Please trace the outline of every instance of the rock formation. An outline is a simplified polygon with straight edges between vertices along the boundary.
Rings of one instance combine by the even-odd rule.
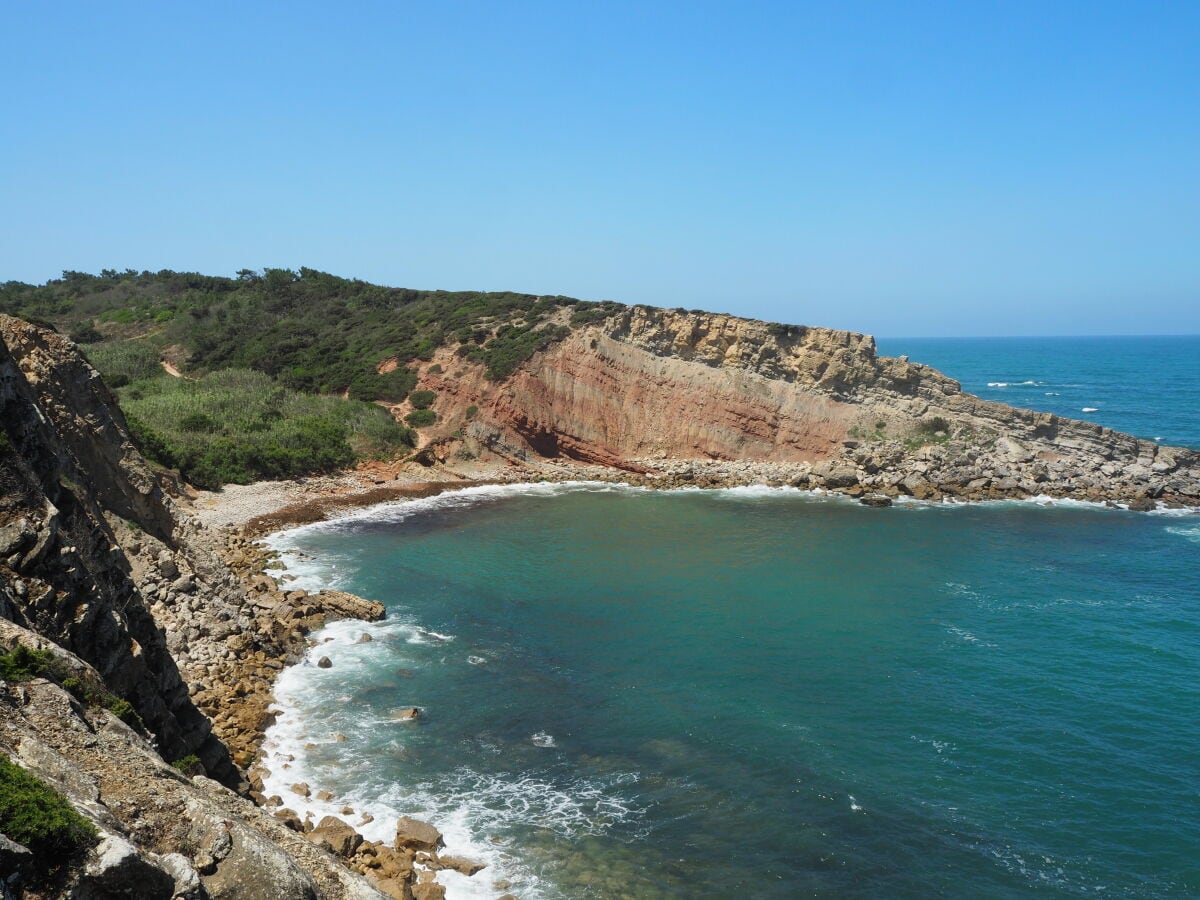
[[[171,898],[260,898],[274,900],[411,897],[415,881],[411,852],[367,843],[327,824],[313,839],[296,817],[269,813],[244,770],[271,719],[270,688],[276,672],[305,651],[305,634],[336,617],[381,618],[383,606],[340,592],[285,591],[263,571],[264,551],[242,538],[205,531],[170,499],[131,443],[125,422],[107,390],[69,341],[46,330],[0,315],[0,654],[22,645],[52,659],[31,676],[0,682],[0,751],[59,792],[98,829],[97,843],[45,885],[24,848],[6,838],[0,842],[0,894],[7,898],[20,879],[44,896]]]
[[[1014,408],[963,393],[958,383],[925,365],[876,355],[873,338],[845,331],[776,325],[724,315],[631,307],[597,324],[584,326],[525,363],[502,383],[489,382],[482,371],[444,348],[420,374],[420,387],[435,390],[441,424],[429,447],[435,457],[493,452],[518,458],[560,457],[642,473],[678,474],[680,463],[771,463],[779,478],[802,485],[933,497],[950,495],[978,499],[1044,494],[1125,501],[1146,496],[1191,503],[1200,500],[1200,465],[1195,451],[1160,446],[1089,423]]]

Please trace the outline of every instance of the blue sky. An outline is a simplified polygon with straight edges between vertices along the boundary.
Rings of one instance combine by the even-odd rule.
[[[307,266],[389,284],[426,288],[514,290],[697,308],[888,335],[1198,333],[1200,317],[1200,3],[548,3],[16,3],[0,7],[0,279],[43,281],[64,269],[173,268],[227,275],[242,267]]]

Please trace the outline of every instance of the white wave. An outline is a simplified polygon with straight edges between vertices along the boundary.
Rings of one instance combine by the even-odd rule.
[[[1093,407],[1083,407],[1080,412],[1089,413],[1099,411],[1099,408]]]
[[[995,644],[982,640],[970,631],[951,624],[943,624],[945,630],[956,637],[963,642],[968,644],[977,645],[989,648],[994,648]]]
[[[535,746],[543,748],[552,748],[557,746],[555,738],[551,735],[545,732],[538,732],[530,736],[530,740]]]
[[[418,626],[410,626],[411,632],[406,639],[407,643],[414,644],[429,644],[435,642],[449,642],[454,640],[456,636],[443,634]]]
[[[267,544],[282,551],[295,549],[294,538],[299,535],[340,530],[347,524],[368,522],[385,524],[400,523],[416,515],[443,509],[467,508],[512,497],[531,497],[552,498],[566,493],[583,492],[601,493],[646,490],[629,485],[580,480],[550,483],[536,482],[495,485],[473,485],[446,491],[430,497],[414,499],[400,499],[347,512],[331,519],[290,528],[271,534],[264,539]]]
[[[1200,544],[1200,525],[1188,527],[1177,526],[1167,527],[1166,530],[1171,533],[1182,537],[1191,542]]]
[[[467,662],[472,665],[478,666],[487,664],[487,660],[485,657],[477,655],[469,655],[467,658]]]
[[[847,795],[850,803],[850,809],[853,811],[862,811],[863,807],[858,803],[853,795]]]
[[[1009,387],[1009,382],[988,382],[987,385],[988,387],[999,388]]]
[[[1048,391],[1043,394],[1046,396],[1060,396],[1059,392],[1052,391]]]

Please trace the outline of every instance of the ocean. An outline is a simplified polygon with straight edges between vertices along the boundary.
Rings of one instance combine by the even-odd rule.
[[[442,828],[452,852],[488,863],[474,878],[443,872],[450,897],[613,897],[1191,897],[1200,893],[1200,515],[1186,511],[1140,514],[1077,503],[906,504],[871,510],[843,498],[766,487],[655,492],[607,484],[479,486],[274,535],[299,586],[336,586],[387,603],[385,622],[330,625],[304,662],[283,672],[275,693],[284,714],[267,736],[268,791],[316,814],[371,813],[367,837],[389,839],[397,814],[428,818]],[[985,341],[880,341],[881,351],[935,364],[975,393],[1087,418],[1167,442],[1200,446],[1199,338]],[[301,801],[287,789],[299,780],[337,795],[334,801]],[[399,721],[393,713],[411,705],[423,710],[416,722]]]

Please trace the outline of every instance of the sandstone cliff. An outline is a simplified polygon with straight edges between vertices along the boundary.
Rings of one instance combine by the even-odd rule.
[[[437,391],[441,425],[432,436],[433,451],[443,459],[454,453],[560,457],[641,472],[672,469],[656,460],[732,461],[786,464],[793,483],[918,496],[1015,497],[1041,494],[1122,500],[1148,496],[1188,502],[1200,500],[1200,465],[1195,451],[1164,447],[1088,423],[1013,408],[963,393],[958,383],[925,365],[876,355],[873,338],[849,332],[772,324],[722,315],[634,307],[582,328],[535,356],[502,383],[489,382],[482,371],[443,349],[421,373],[421,387]]]

